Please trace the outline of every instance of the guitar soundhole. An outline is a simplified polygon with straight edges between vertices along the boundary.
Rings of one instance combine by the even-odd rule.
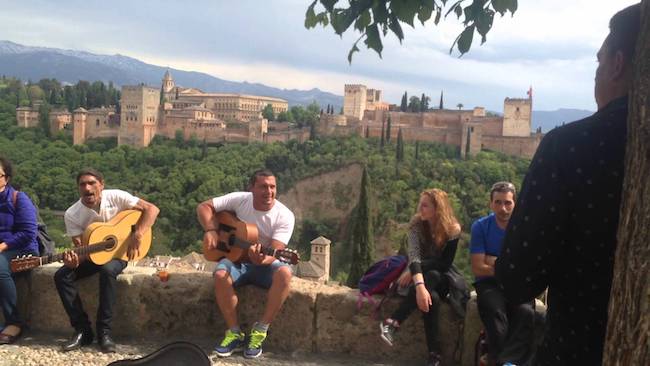
[[[105,251],[110,251],[114,249],[117,243],[117,238],[114,236],[110,236],[105,239],[106,244]]]

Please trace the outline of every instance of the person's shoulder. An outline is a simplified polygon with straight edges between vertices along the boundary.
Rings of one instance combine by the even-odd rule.
[[[488,226],[493,220],[494,222],[494,215],[495,214],[491,213],[487,215],[479,218],[480,219],[475,220],[473,224],[472,223],[472,228],[477,227],[481,227]]]
[[[127,195],[131,196],[132,194],[126,191],[119,189],[104,189],[102,192],[102,196],[111,197],[122,196]]]
[[[285,205],[283,203],[276,199],[274,205],[274,209],[276,209],[279,215],[281,215],[289,218],[294,219],[294,215],[292,211]]]
[[[82,204],[81,200],[77,200],[76,202],[67,209],[66,210],[64,214],[64,217],[69,219],[78,216],[79,213],[82,208],[83,204]]]

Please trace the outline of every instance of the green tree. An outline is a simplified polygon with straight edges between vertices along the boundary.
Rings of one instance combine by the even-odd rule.
[[[386,130],[386,143],[388,144],[390,143],[391,135],[391,128],[392,120],[390,114],[389,114],[387,119]]]
[[[444,109],[443,92],[442,90],[441,92],[439,104],[439,108],[440,110]]]
[[[459,103],[458,102],[457,107],[459,111],[463,109],[462,108],[465,106],[461,103]]]
[[[396,147],[396,161],[398,162],[402,162],[404,158],[404,144],[402,130],[403,129],[399,128],[398,131]]]
[[[280,122],[292,122],[294,121],[293,114],[289,111],[283,111],[277,114],[276,120]]]
[[[430,97],[426,96],[423,92],[420,100],[421,106],[420,110],[421,112],[425,112],[429,109],[429,105]]]
[[[352,260],[347,284],[351,287],[357,287],[359,280],[367,268],[373,263],[374,253],[374,244],[373,233],[370,214],[371,213],[369,204],[370,184],[368,173],[365,167],[362,174],[361,189],[358,205],[355,209],[355,214],[350,241],[352,249]]]
[[[39,125],[40,127],[43,131],[46,137],[51,137],[50,125],[49,120],[50,108],[49,104],[48,104],[44,102],[39,107]]]
[[[381,135],[380,140],[380,147],[381,151],[383,151],[385,144],[385,121],[382,119]]]
[[[267,104],[263,109],[262,112],[262,116],[269,121],[274,121],[275,119],[275,117],[272,106],[271,104]]]
[[[420,112],[421,108],[421,103],[420,99],[416,96],[411,96],[409,101],[408,110],[410,112],[415,113]]]
[[[407,105],[408,101],[407,92],[405,91],[402,97],[400,108],[400,111],[405,112],[407,111],[408,103]]]
[[[385,38],[389,32],[393,33],[401,43],[404,37],[402,23],[413,27],[416,19],[423,25],[433,17],[433,24],[438,24],[445,9],[445,17],[453,11],[458,19],[462,19],[464,29],[453,42],[449,52],[456,46],[461,55],[465,53],[470,49],[475,31],[481,36],[481,44],[486,41],[486,36],[492,26],[495,13],[499,13],[502,17],[507,11],[513,14],[517,9],[517,0],[494,0],[487,2],[483,0],[461,0],[449,3],[445,0],[378,0],[374,1],[360,0],[354,0],[342,1],[342,7],[337,7],[339,0],[314,0],[307,9],[304,24],[307,29],[314,28],[319,24],[324,27],[331,26],[337,35],[342,36],[352,25],[354,30],[362,34],[354,43],[348,54],[348,60],[351,64],[353,54],[359,51],[358,44],[362,39],[368,48],[376,51],[380,57],[383,49],[382,34]],[[317,13],[316,6],[320,3]]]

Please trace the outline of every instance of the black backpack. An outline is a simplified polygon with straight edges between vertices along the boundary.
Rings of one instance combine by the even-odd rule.
[[[51,238],[47,231],[46,225],[42,219],[38,210],[38,207],[35,206],[37,218],[37,240],[39,252],[39,256],[49,256],[55,253],[55,242]],[[16,207],[18,191],[14,191],[12,199],[14,208]]]

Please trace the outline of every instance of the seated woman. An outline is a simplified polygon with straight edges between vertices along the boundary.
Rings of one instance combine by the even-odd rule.
[[[15,283],[9,266],[11,259],[20,255],[31,254],[38,255],[36,209],[30,199],[25,193],[15,190],[9,183],[13,174],[11,163],[5,157],[0,157],[0,304],[2,308],[5,323],[0,335],[0,344],[12,344],[20,337],[24,326],[24,322],[17,310],[17,295]]]
[[[381,337],[389,346],[393,344],[394,335],[403,321],[417,308],[422,312],[426,339],[429,355],[427,365],[440,365],[441,361],[438,337],[438,308],[440,299],[445,297],[449,289],[449,284],[444,273],[450,270],[456,251],[461,228],[454,214],[446,193],[439,189],[431,189],[421,192],[418,211],[411,220],[408,236],[408,243],[409,269],[403,273],[399,280],[400,285],[406,287],[412,280],[414,285],[410,289],[407,296],[392,315],[380,323]]]

